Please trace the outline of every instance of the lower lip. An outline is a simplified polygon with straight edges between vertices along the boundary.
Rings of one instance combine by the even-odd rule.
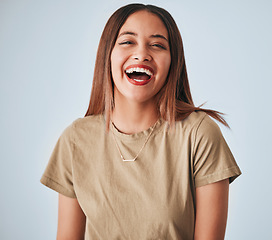
[[[151,76],[151,78],[147,80],[137,81],[133,79],[131,79],[126,75],[128,74],[125,74],[127,79],[131,84],[140,86],[148,84],[153,78],[153,76]]]

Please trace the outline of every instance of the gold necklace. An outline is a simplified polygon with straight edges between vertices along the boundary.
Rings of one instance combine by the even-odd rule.
[[[156,126],[158,121],[157,121],[153,127],[152,128],[152,129],[146,139],[143,145],[137,154],[133,159],[125,159],[122,154],[117,142],[115,135],[111,129],[111,131],[113,135],[114,140],[119,153],[122,160],[122,161],[127,162],[135,161],[136,160],[143,149],[148,141]],[[113,125],[112,121],[111,124]]]

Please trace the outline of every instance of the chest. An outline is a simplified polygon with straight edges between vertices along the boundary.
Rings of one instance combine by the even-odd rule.
[[[99,227],[104,225],[104,230],[100,230],[105,233],[105,228],[111,234],[116,231],[116,239],[126,239],[128,238],[119,236],[123,231],[124,236],[134,233],[134,237],[130,239],[169,239],[164,236],[171,233],[177,236],[182,232],[192,231],[194,222],[194,209],[192,197],[191,160],[191,152],[189,146],[185,145],[165,139],[165,141],[157,141],[154,137],[144,148],[135,162],[123,162],[117,149],[114,142],[110,140],[101,139],[88,146],[75,151],[75,160],[73,164],[73,171],[75,190],[79,201],[86,215],[91,228],[95,226],[96,232]],[[123,154],[130,158],[134,156],[142,145],[141,141],[132,143],[124,142],[118,142],[118,143]],[[186,226],[187,231],[182,230]],[[137,230],[135,233],[135,226],[137,226]],[[181,239],[172,237],[171,239]]]

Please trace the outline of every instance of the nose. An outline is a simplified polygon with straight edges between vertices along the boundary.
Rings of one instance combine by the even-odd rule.
[[[147,48],[148,47],[142,46],[138,46],[135,50],[134,55],[133,53],[133,58],[136,60],[143,62],[147,61],[151,61],[152,59],[152,57],[149,52]]]

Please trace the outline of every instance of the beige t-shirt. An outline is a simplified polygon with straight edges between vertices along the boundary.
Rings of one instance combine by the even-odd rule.
[[[162,118],[158,121],[151,136],[136,161],[132,162],[123,162],[116,146],[112,133],[115,134],[118,145],[125,159],[132,159],[139,151],[153,127],[136,134],[128,135],[121,133],[111,124],[111,131],[107,133],[105,129],[105,123],[103,115],[90,116],[78,119],[66,128],[58,140],[47,167],[41,179],[43,184],[66,196],[77,199],[86,216],[86,233],[85,239],[121,239],[128,240],[167,239],[192,240],[194,232],[195,212],[195,188],[204,185],[229,178],[231,183],[241,173],[216,123],[209,116],[202,112],[195,112],[182,121],[176,122],[175,130],[168,130],[168,125]]]

